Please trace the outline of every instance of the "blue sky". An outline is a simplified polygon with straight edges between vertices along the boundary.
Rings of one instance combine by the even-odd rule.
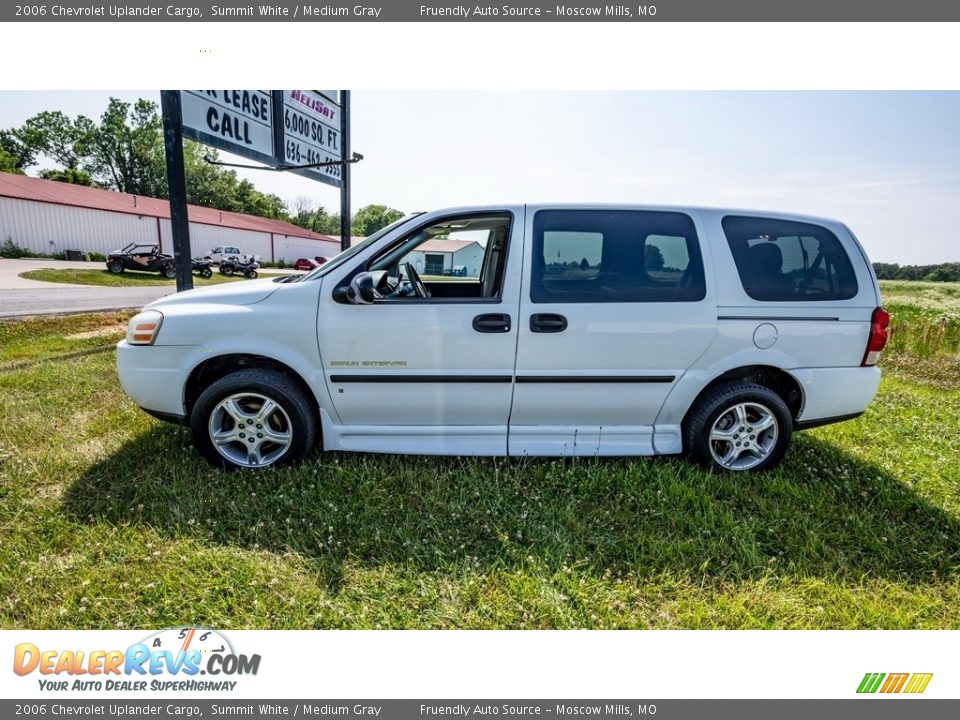
[[[836,217],[850,224],[876,262],[928,263],[960,260],[960,92],[388,92],[354,91],[354,148],[366,157],[354,170],[354,207],[377,201],[408,211],[477,203],[563,201],[694,204],[780,210]],[[7,128],[46,108],[99,116],[109,96],[159,98],[156,91],[139,93],[73,92],[0,92],[0,127]],[[294,175],[241,171],[262,189],[290,200],[303,196],[336,211],[338,191]]]

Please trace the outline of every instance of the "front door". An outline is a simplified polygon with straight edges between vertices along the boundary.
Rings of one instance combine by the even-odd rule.
[[[654,452],[653,423],[672,386],[710,344],[718,324],[711,289],[705,281],[704,260],[693,218],[680,212],[586,209],[527,209],[528,235],[520,309],[516,378],[508,448],[511,455],[594,455],[649,454]]]
[[[523,207],[459,216],[425,217],[422,223],[359,268],[346,268],[340,283],[360,269],[377,277],[377,296],[372,304],[340,304],[331,297],[337,281],[324,280],[318,323],[318,335],[323,367],[337,416],[338,447],[345,449],[432,453],[505,454],[516,345],[523,221]],[[475,240],[484,246],[492,275],[462,279],[457,283],[432,283],[429,276],[422,281],[430,297],[419,297],[408,275],[415,268],[416,248],[425,242],[439,243],[450,240]]]

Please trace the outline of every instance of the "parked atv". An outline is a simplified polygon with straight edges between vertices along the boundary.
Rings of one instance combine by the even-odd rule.
[[[205,279],[212,277],[213,272],[211,267],[212,263],[203,259],[193,258],[192,261],[192,271]]]
[[[158,245],[141,245],[132,243],[119,250],[109,253],[106,263],[107,269],[114,274],[121,274],[126,270],[156,272],[161,273],[165,278],[172,279],[176,277],[175,261],[172,256],[160,253]]]
[[[238,258],[233,256],[220,262],[219,269],[220,273],[226,276],[231,276],[235,274],[242,274],[248,279],[254,279],[258,277],[259,264],[255,261],[243,262]]]

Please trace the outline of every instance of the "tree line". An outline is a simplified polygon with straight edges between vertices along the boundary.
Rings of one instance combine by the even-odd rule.
[[[39,170],[38,176],[46,179],[113,190],[143,196],[167,198],[168,194],[161,117],[156,103],[143,99],[130,103],[112,97],[99,120],[80,115],[73,118],[60,111],[43,111],[28,119],[20,126],[0,131],[0,172],[25,174],[41,163],[55,165]],[[305,197],[298,198],[289,204],[277,195],[260,192],[249,180],[239,178],[235,171],[207,163],[204,156],[218,157],[217,151],[189,140],[184,140],[184,158],[188,201],[197,205],[289,222],[318,233],[340,236],[340,217]],[[351,219],[352,235],[365,236],[402,217],[403,212],[383,205],[369,205],[358,210]]]
[[[894,263],[872,263],[878,279],[885,280],[935,281],[944,282],[960,282],[960,262],[929,265],[901,265]]]

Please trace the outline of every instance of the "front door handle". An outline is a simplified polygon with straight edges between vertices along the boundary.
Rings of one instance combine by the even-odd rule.
[[[511,318],[509,314],[492,313],[479,315],[474,318],[472,324],[474,330],[483,333],[500,333],[509,332],[511,328]]]
[[[551,313],[539,313],[530,316],[530,331],[536,333],[558,333],[564,331],[567,327],[567,320],[563,315]]]

